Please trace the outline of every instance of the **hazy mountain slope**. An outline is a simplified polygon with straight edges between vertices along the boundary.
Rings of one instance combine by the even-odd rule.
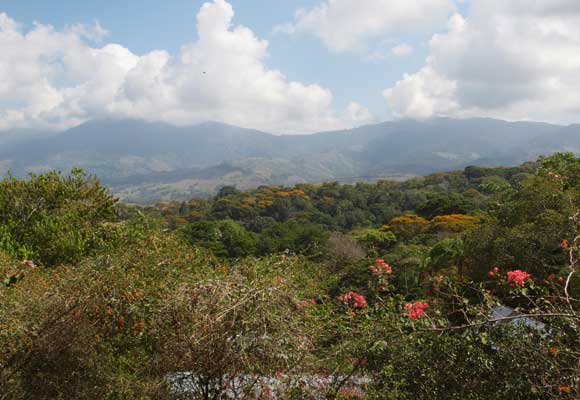
[[[562,127],[540,123],[511,123],[490,119],[480,119],[458,120],[442,118],[423,121],[407,120],[392,124],[388,127],[390,134],[377,136],[368,143],[364,156],[367,161],[366,168],[402,170],[419,174],[448,169],[461,168],[467,165],[506,165],[516,164],[542,153],[532,142],[531,138],[548,137]],[[576,134],[580,137],[580,130],[576,130]]]
[[[355,129],[306,135],[275,136],[264,132],[211,122],[189,127],[178,127],[167,124],[130,120],[108,120],[92,121],[58,134],[0,135],[0,173],[11,169],[15,174],[52,169],[67,170],[74,166],[80,166],[97,175],[119,193],[131,193],[131,199],[149,201],[159,198],[184,197],[211,193],[222,184],[235,184],[243,188],[266,184],[290,184],[309,181],[364,179],[402,176],[461,168],[470,165],[513,165],[558,151],[573,151],[580,154],[580,125],[561,126],[534,122],[509,122],[485,118],[469,119],[435,118],[423,121],[401,120],[360,127]]]
[[[79,165],[97,173],[106,179],[151,172],[167,171],[195,166],[206,166],[227,160],[253,156],[271,154],[274,148],[271,135],[253,130],[244,129],[216,123],[208,123],[190,127],[177,127],[166,124],[130,120],[116,121],[107,120],[89,122],[66,131],[55,137],[39,138],[6,146],[0,150],[0,159],[12,159],[15,171],[49,168],[53,167],[65,169],[72,165]]]

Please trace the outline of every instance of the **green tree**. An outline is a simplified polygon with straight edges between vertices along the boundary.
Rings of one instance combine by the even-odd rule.
[[[418,209],[419,214],[427,219],[431,219],[439,215],[460,214],[468,214],[474,210],[474,205],[460,193],[446,193],[444,194],[437,194],[421,205]]]
[[[313,256],[320,255],[326,247],[326,241],[328,238],[328,233],[319,225],[297,220],[291,220],[283,223],[277,223],[268,227],[261,232],[258,243],[258,247],[261,254],[268,254],[282,252],[287,250],[293,253]]]
[[[354,233],[355,238],[367,251],[370,257],[375,257],[385,253],[397,241],[395,234],[389,231],[383,231],[376,229],[363,229]]]
[[[204,247],[213,251],[215,255],[220,257],[235,258],[245,257],[255,254],[256,248],[256,239],[254,234],[248,231],[241,225],[231,220],[224,220],[222,221],[199,221],[188,224],[183,230],[184,235],[190,243]]]

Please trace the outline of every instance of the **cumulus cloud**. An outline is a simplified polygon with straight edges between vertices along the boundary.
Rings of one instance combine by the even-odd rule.
[[[403,33],[431,32],[442,25],[455,8],[452,0],[329,0],[324,2],[310,9],[301,9],[296,13],[294,22],[280,26],[276,30],[291,34],[296,33],[307,33],[316,35],[331,49],[338,52],[349,51],[368,51],[369,42],[375,39]]]
[[[235,10],[224,0],[215,0],[203,5],[197,15],[198,40],[184,45],[179,55],[174,56],[163,50],[138,55],[118,44],[94,45],[106,37],[106,32],[98,23],[93,27],[76,25],[59,32],[50,26],[38,24],[27,33],[7,14],[0,14],[0,129],[23,127],[60,129],[76,125],[92,118],[105,117],[127,117],[159,120],[182,125],[211,120],[282,133],[344,128],[374,120],[372,115],[360,105],[350,106],[343,112],[335,112],[331,91],[318,85],[290,81],[279,71],[268,69],[264,63],[269,43],[256,37],[249,28],[231,25]]]
[[[468,16],[454,15],[449,19],[447,31],[433,36],[430,42],[430,52],[425,64],[418,72],[406,75],[383,93],[394,116],[413,117],[427,117],[435,115],[462,116],[490,116],[514,120],[527,119],[561,122],[571,122],[580,120],[580,3],[576,0],[543,0],[531,2],[524,0],[472,0]]]

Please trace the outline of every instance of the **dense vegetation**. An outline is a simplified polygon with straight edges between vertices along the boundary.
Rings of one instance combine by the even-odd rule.
[[[212,399],[235,398],[337,399],[344,398],[392,399],[526,399],[577,398],[580,394],[580,287],[577,272],[580,262],[580,160],[569,154],[559,154],[514,168],[472,168],[399,182],[273,186],[242,192],[226,185],[215,198],[163,203],[141,208],[120,204],[93,178],[75,170],[68,177],[56,173],[33,175],[25,180],[6,178],[0,187],[0,399]]]

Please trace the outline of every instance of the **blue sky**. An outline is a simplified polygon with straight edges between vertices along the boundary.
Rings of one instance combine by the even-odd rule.
[[[281,133],[299,133],[344,128],[395,118],[458,117],[486,116],[515,120],[541,120],[564,123],[580,120],[580,97],[570,93],[580,92],[580,57],[580,3],[576,0],[511,0],[362,0],[174,0],[163,2],[156,0],[92,1],[0,0],[0,63],[6,84],[0,87],[0,130],[24,127],[63,129],[93,118],[107,116],[143,118],[187,125],[209,119]],[[199,27],[196,17],[206,5],[205,28]],[[95,22],[109,33],[95,41]],[[197,30],[204,28],[207,36],[201,41]],[[211,76],[201,69],[213,68]],[[236,30],[237,26],[245,26],[249,31]]]
[[[392,85],[406,72],[412,72],[420,68],[427,54],[429,34],[413,37],[411,41],[416,47],[412,55],[401,58],[391,56],[383,60],[370,60],[359,54],[332,52],[322,42],[306,35],[291,36],[273,33],[275,26],[292,21],[294,14],[298,9],[311,7],[321,2],[313,0],[231,0],[235,13],[234,24],[247,26],[260,37],[269,41],[269,55],[265,62],[269,67],[282,71],[289,79],[309,83],[318,83],[332,90],[339,108],[344,108],[351,100],[365,105],[375,114],[383,118],[387,115],[386,104],[380,89]],[[57,4],[46,0],[20,0],[0,2],[0,9],[22,24],[31,25],[36,21],[62,29],[67,25],[81,23],[89,25],[97,21],[110,33],[106,40],[124,45],[134,52],[141,54],[157,49],[164,49],[176,55],[182,45],[197,38],[195,17],[204,0],[172,0],[164,2],[157,0],[105,0],[95,1],[59,0]]]

